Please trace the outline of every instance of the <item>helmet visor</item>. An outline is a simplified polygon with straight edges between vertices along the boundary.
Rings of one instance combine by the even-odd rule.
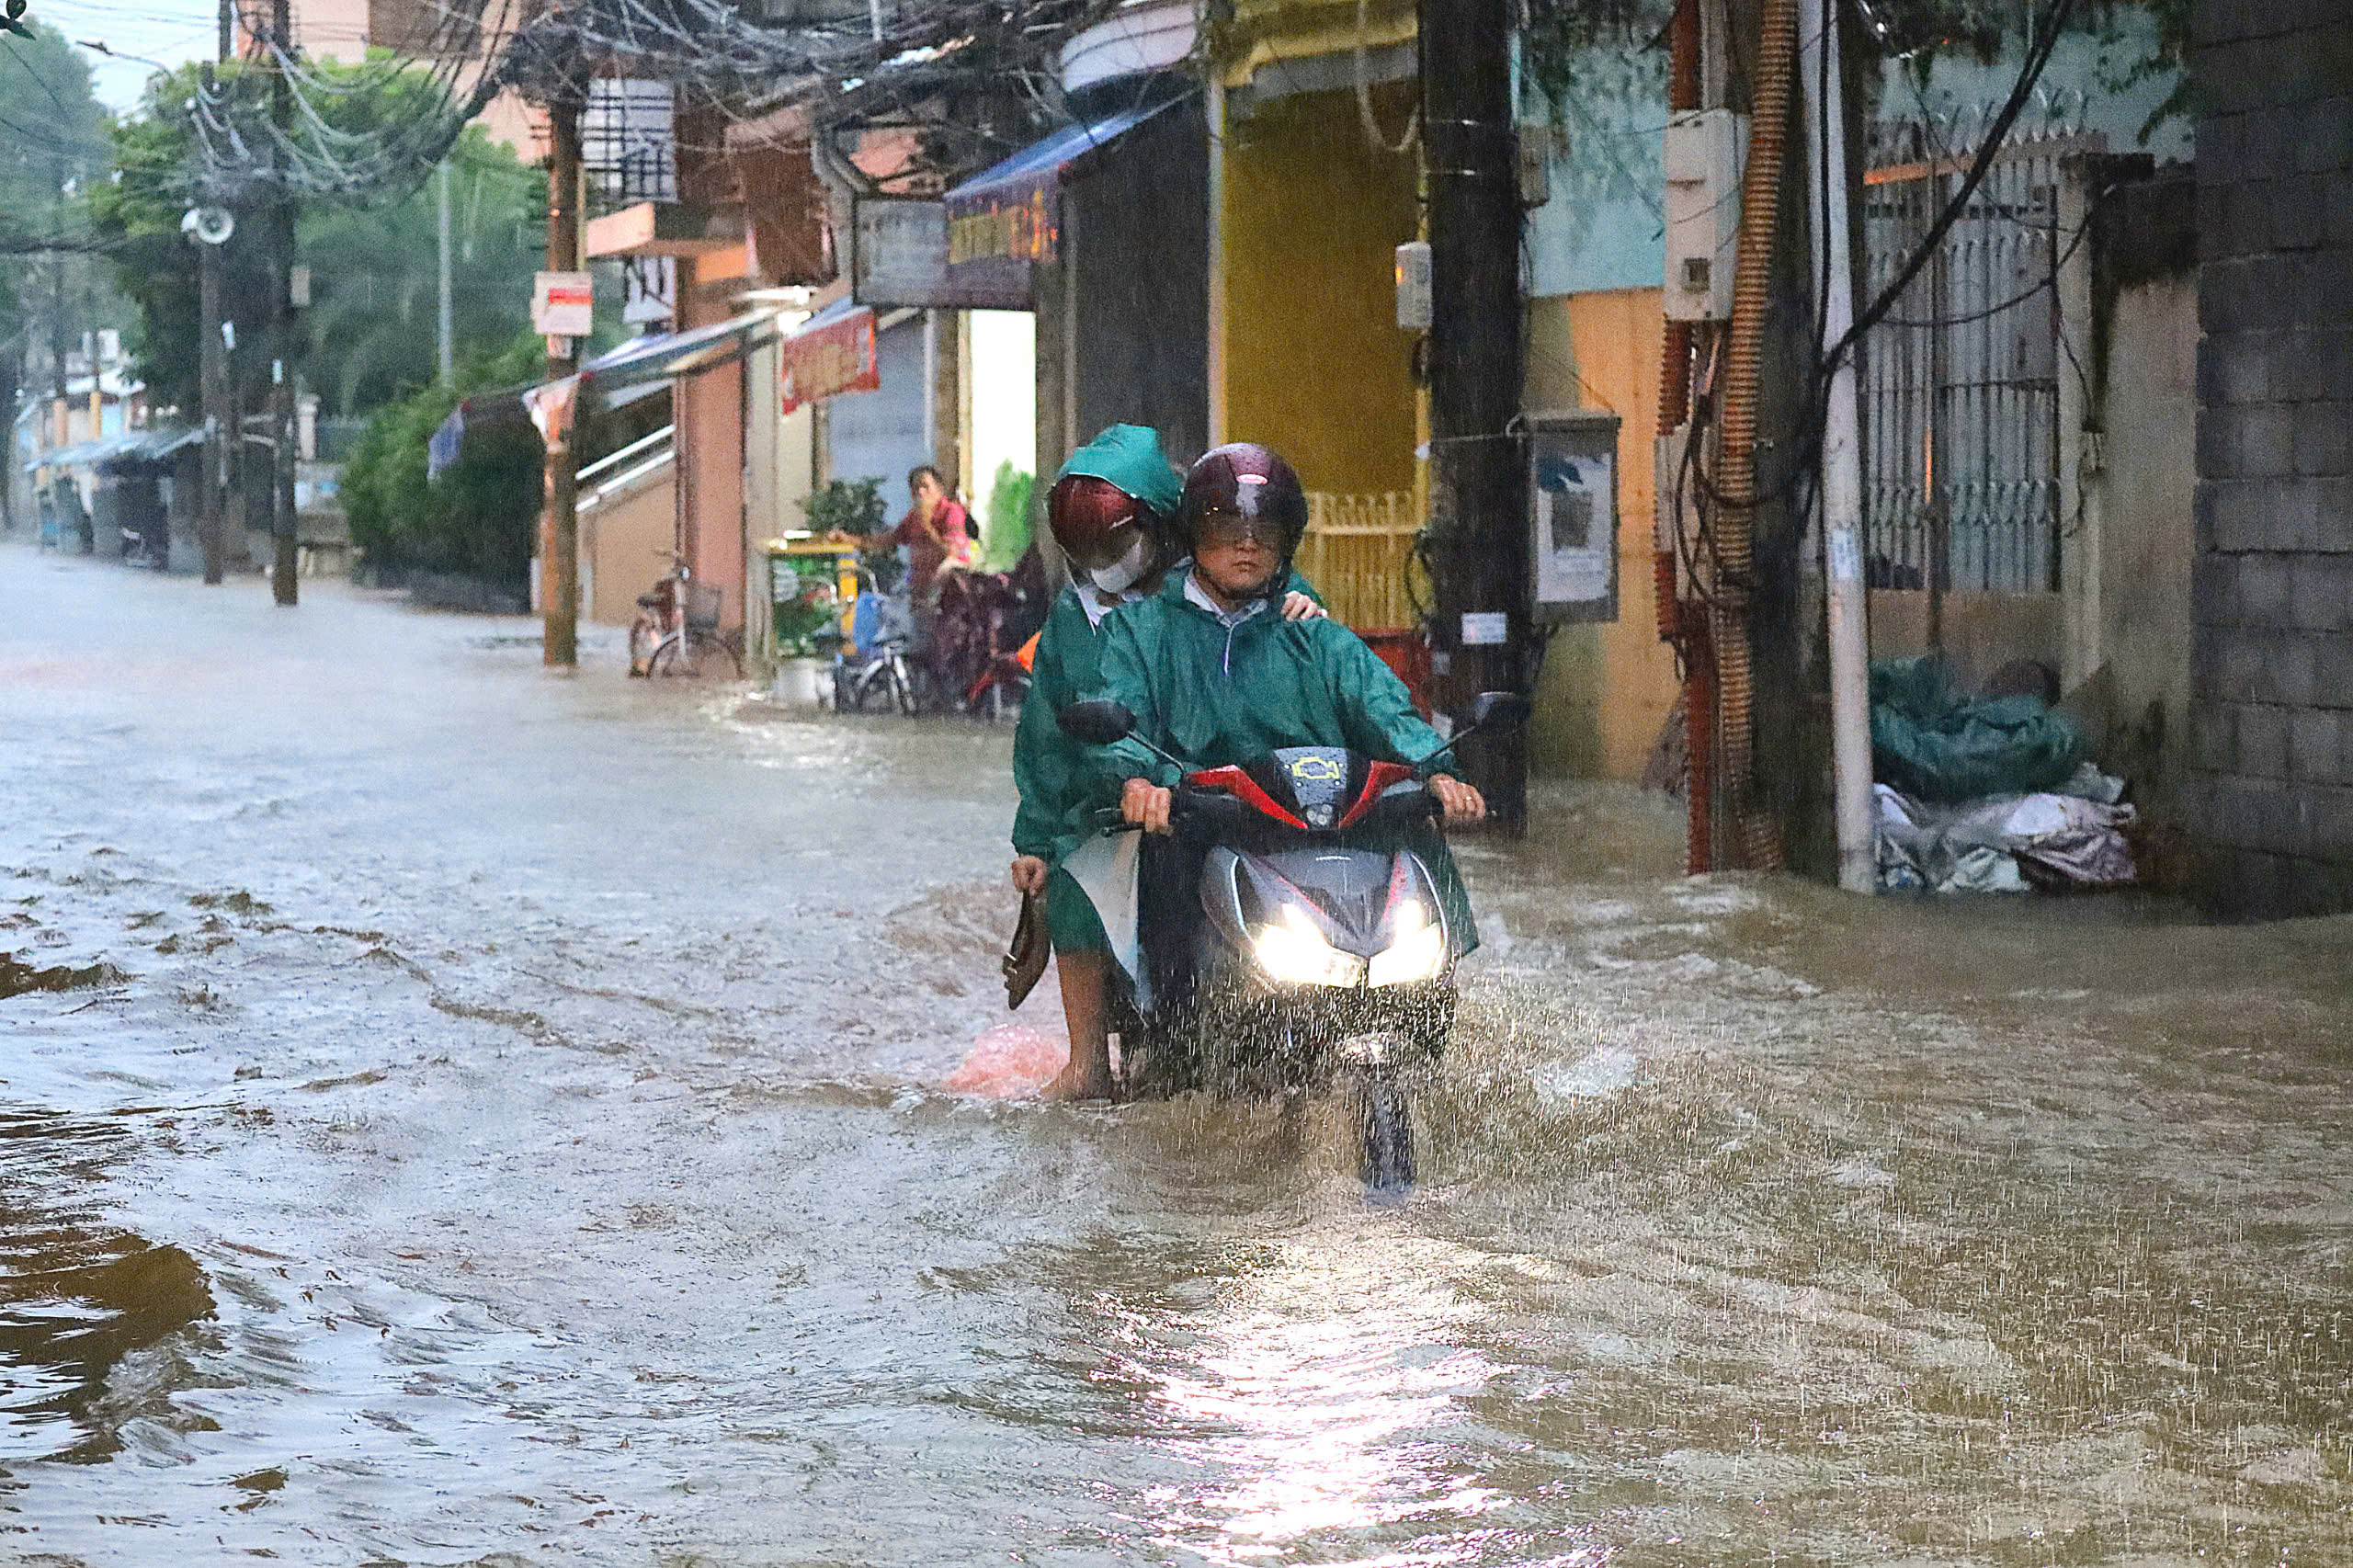
[[[1237,548],[1245,542],[1255,542],[1268,551],[1280,553],[1286,542],[1286,529],[1276,517],[1252,515],[1224,506],[1204,510],[1196,529],[1195,546],[1199,550]]]

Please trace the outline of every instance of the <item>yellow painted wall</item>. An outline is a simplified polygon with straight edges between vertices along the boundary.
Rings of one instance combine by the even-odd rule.
[[[1393,250],[1416,232],[1415,169],[1412,157],[1377,152],[1365,140],[1352,93],[1319,91],[1274,99],[1228,121],[1223,214],[1226,266],[1226,438],[1264,442],[1290,459],[1309,490],[1358,493],[1411,489],[1415,415],[1408,355],[1412,339],[1394,325]],[[1374,95],[1392,125],[1403,125],[1411,103],[1392,85]]]
[[[1613,623],[1562,627],[1548,649],[1531,732],[1531,761],[1538,771],[1576,777],[1639,779],[1678,688],[1673,652],[1656,636],[1653,583],[1654,451],[1663,323],[1660,290],[1640,289],[1537,299],[1529,303],[1525,406],[1530,409],[1600,408],[1617,414],[1622,421],[1619,441],[1619,617]]]
[[[582,618],[595,624],[629,626],[638,615],[636,597],[649,591],[668,568],[663,554],[673,547],[676,527],[674,466],[666,462],[625,485],[607,490],[579,514],[579,537],[583,575],[590,585]]]

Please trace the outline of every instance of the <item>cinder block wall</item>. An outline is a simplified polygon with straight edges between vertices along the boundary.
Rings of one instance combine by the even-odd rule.
[[[2201,900],[2217,914],[2258,917],[2353,909],[2353,8],[2344,0],[2196,0],[2197,172],[2200,244],[2197,529],[2193,577],[2194,767],[2189,801]]]

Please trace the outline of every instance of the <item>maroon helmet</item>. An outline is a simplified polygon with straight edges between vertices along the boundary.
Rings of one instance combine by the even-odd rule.
[[[1252,443],[1232,443],[1211,449],[1196,461],[1186,478],[1178,526],[1188,546],[1198,551],[1199,531],[1205,517],[1217,513],[1272,520],[1280,528],[1279,555],[1285,568],[1274,580],[1285,581],[1289,562],[1303,539],[1308,521],[1306,495],[1297,473],[1286,460],[1266,447]]]
[[[1049,492],[1048,506],[1050,526],[1065,556],[1082,567],[1106,565],[1123,551],[1111,541],[1115,531],[1131,521],[1139,522],[1150,532],[1155,520],[1149,508],[1109,481],[1091,475],[1073,473],[1059,480]]]

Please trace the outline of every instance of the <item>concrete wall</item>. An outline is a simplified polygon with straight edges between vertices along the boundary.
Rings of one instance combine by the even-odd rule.
[[[578,528],[583,619],[592,623],[627,627],[635,619],[637,596],[649,591],[668,568],[663,552],[671,549],[676,523],[675,466],[667,461],[626,483],[599,492],[594,503],[580,507]]]
[[[2119,292],[2108,341],[2102,471],[2086,478],[2087,495],[2101,535],[2101,642],[2106,662],[2097,740],[2102,766],[2131,779],[2136,802],[2146,816],[2166,824],[2179,821],[2188,780],[2191,682],[2191,565],[2194,550],[2195,446],[2181,436],[2196,425],[2197,287],[2194,274],[2155,279]]]
[[[1414,486],[1415,394],[1409,362],[1411,335],[1394,326],[1394,246],[1415,237],[1417,216],[1415,160],[1372,150],[1363,133],[1352,92],[1308,92],[1262,102],[1228,122],[1222,220],[1226,264],[1226,437],[1266,442],[1290,459],[1309,490],[1351,493],[1405,491]],[[1392,126],[1405,123],[1412,95],[1393,83],[1374,90],[1376,108]]]
[[[744,364],[739,362],[678,379],[673,392],[678,449],[677,533],[696,579],[721,586],[724,600],[720,619],[722,628],[740,627],[744,623],[745,542]],[[700,260],[682,257],[677,267],[681,330],[725,321],[735,313],[725,280],[714,280],[717,287],[698,287]]]
[[[1532,409],[1602,408],[1621,417],[1618,460],[1619,617],[1614,622],[1563,626],[1554,634],[1546,653],[1530,733],[1530,764],[1538,772],[1638,780],[1678,690],[1674,654],[1657,636],[1652,563],[1657,387],[1664,327],[1660,290],[1654,286],[1533,300],[1529,308],[1524,406]]]
[[[2200,896],[2217,912],[2261,916],[2353,908],[2353,12],[2340,0],[2197,0],[2194,10],[2200,258],[2196,519],[2192,824],[2198,835]]]

